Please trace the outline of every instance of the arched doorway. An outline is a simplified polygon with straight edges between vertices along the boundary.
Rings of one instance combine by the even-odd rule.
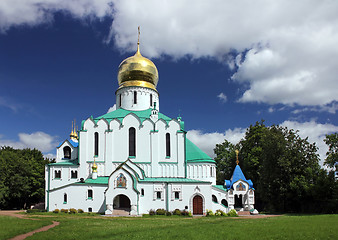
[[[236,194],[235,197],[235,203],[234,207],[237,208],[242,208],[243,206],[242,199],[242,195],[241,194],[239,195]]]
[[[203,215],[203,199],[200,195],[196,195],[193,199],[193,215]]]
[[[113,208],[116,209],[128,211],[132,210],[131,209],[131,204],[130,200],[126,195],[120,194],[121,195],[117,195],[114,199],[113,204]]]

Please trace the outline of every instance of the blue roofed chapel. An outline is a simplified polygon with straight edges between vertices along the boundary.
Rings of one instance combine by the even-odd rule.
[[[215,211],[219,209],[227,212],[235,207],[238,211],[254,209],[254,189],[251,180],[247,180],[238,164],[235,169],[231,180],[226,180],[224,185],[216,185],[216,162],[202,151],[186,137],[184,121],[180,117],[172,118],[160,113],[160,107],[159,94],[156,88],[159,80],[157,68],[152,61],[142,56],[138,42],[136,54],[122,61],[119,67],[117,79],[119,86],[116,92],[116,110],[97,117],[90,117],[82,121],[79,131],[73,124],[70,138],[62,142],[57,148],[56,162],[46,166],[46,207],[48,211],[73,208],[91,212],[98,212],[110,215],[133,215],[148,214],[149,210],[162,208],[171,211],[177,209],[189,211],[195,215],[204,215],[207,209]]]

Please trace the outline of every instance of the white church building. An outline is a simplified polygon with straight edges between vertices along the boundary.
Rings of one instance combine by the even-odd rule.
[[[219,209],[226,212],[236,207],[236,210],[250,210],[254,208],[254,189],[251,181],[246,179],[239,166],[235,168],[233,177],[223,185],[216,185],[216,162],[202,151],[187,138],[184,123],[181,118],[170,118],[160,112],[159,94],[156,88],[158,81],[158,71],[153,62],[141,55],[138,42],[137,51],[135,55],[124,60],[119,66],[118,77],[119,87],[116,91],[116,110],[95,118],[91,117],[82,121],[80,130],[76,131],[74,125],[70,138],[61,143],[57,148],[56,162],[46,165],[45,175],[46,179],[46,197],[45,202],[47,211],[52,211],[56,209],[81,209],[87,212],[96,212],[114,215],[123,212],[132,215],[148,214],[151,209],[155,210],[160,208],[169,211],[177,209],[191,211],[193,215],[204,215],[208,209],[214,211]]]

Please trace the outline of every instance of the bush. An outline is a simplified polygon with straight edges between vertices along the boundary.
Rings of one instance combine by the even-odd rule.
[[[149,215],[152,216],[156,214],[155,210],[151,209],[150,211],[149,209]]]
[[[206,210],[206,216],[214,216],[214,214],[212,210]]]
[[[85,212],[81,209],[78,209],[78,213],[83,213]]]
[[[68,213],[68,209],[61,209],[61,212],[64,213]]]
[[[60,212],[59,209],[55,209],[53,212],[54,213],[59,213]]]
[[[46,212],[46,210],[42,209],[29,209],[25,212],[30,213],[44,212]]]
[[[231,209],[227,214],[227,216],[232,217],[238,217],[238,215],[235,209]]]
[[[177,215],[180,216],[181,215],[181,211],[179,209],[175,209],[172,213],[173,215]]]
[[[165,215],[166,214],[166,210],[164,209],[157,209],[156,211],[156,215]]]
[[[227,216],[227,214],[223,211],[219,209],[220,210],[216,210],[215,215],[216,216]]]
[[[69,211],[70,214],[76,214],[77,212],[77,210],[73,208],[70,208]]]
[[[173,214],[171,212],[167,211],[166,214],[166,216],[171,216]]]

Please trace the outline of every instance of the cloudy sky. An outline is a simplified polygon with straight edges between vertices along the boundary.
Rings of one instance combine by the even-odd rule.
[[[19,148],[36,147],[47,156],[53,156],[58,143],[68,137],[73,119],[78,122],[91,116],[100,116],[115,104],[115,91],[118,87],[116,76],[119,63],[136,51],[137,27],[141,26],[141,53],[156,63],[160,78],[158,86],[161,104],[161,112],[171,117],[183,116],[189,138],[212,157],[215,143],[221,143],[225,138],[234,143],[241,139],[247,127],[264,118],[266,125],[278,124],[299,130],[299,134],[316,143],[323,159],[327,149],[322,140],[328,134],[338,131],[338,120],[336,112],[338,108],[338,1],[324,0],[273,1],[263,0],[232,1],[216,0],[211,1],[197,0],[192,1],[128,0],[113,1],[107,0],[0,0],[0,145],[8,145]]]

